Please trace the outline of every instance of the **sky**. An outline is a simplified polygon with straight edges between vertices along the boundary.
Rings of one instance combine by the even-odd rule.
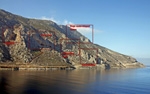
[[[137,58],[150,58],[150,4],[150,0],[0,0],[0,8],[15,14],[20,15],[24,17],[42,19],[52,20],[58,24],[71,24],[69,23],[78,24],[93,24],[94,28],[94,43],[98,44],[105,47],[117,52]],[[82,33],[90,39],[92,35],[91,31],[85,30],[85,32],[80,31]]]

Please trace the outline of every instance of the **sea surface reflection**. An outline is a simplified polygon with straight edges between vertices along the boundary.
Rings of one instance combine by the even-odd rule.
[[[150,71],[150,67],[145,67],[147,68],[129,69],[121,69],[101,70],[85,70],[87,69],[79,70],[64,70],[44,71],[0,71],[0,94],[70,94],[120,94],[150,94],[150,74],[149,76]]]

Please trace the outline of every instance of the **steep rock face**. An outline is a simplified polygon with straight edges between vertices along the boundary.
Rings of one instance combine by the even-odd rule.
[[[124,55],[110,50],[104,47],[91,43],[90,40],[78,32],[79,31],[73,32],[69,31],[69,27],[68,27],[61,25],[60,26],[55,23],[51,21],[43,20],[30,19],[15,15],[10,13],[3,10],[0,10],[0,42],[1,40],[0,47],[0,62],[10,62],[17,63],[15,62],[24,63],[32,63],[40,65],[61,65],[74,64],[74,65],[82,63],[93,63],[104,64],[106,68],[111,68],[115,67],[124,68],[135,66],[138,67],[142,67],[143,65],[141,64],[135,59],[129,56]],[[73,54],[71,55],[62,55],[63,52],[73,52]],[[66,40],[66,27],[68,30],[68,37]],[[90,42],[86,45],[85,42]]]

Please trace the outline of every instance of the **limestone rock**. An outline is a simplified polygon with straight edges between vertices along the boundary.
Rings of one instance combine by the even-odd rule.
[[[62,25],[58,25],[52,21],[44,20],[30,19],[26,18],[16,15],[10,13],[3,10],[0,10],[0,43],[0,62],[13,62],[28,63],[32,63],[40,65],[65,65],[72,64],[76,65],[82,63],[96,63],[100,64],[104,67],[109,68],[113,68],[117,67],[121,68],[136,67],[140,67],[144,66],[135,59],[132,57],[125,55],[121,54],[106,48],[96,44],[91,43],[91,41],[80,33],[78,31],[72,32],[69,29],[69,27]],[[68,56],[62,55],[62,52],[66,52],[67,51],[73,52],[73,54]],[[68,29],[67,34],[68,36],[66,38],[66,28]],[[89,42],[89,44],[84,44],[84,43],[85,42]],[[83,44],[79,44],[79,42]],[[75,39],[77,40],[72,40]]]

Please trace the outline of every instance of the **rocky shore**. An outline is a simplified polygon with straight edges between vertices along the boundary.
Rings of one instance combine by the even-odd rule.
[[[16,70],[14,71],[23,70],[35,70],[33,71],[40,70],[46,70],[44,71],[51,70],[65,70],[72,69],[70,70],[75,69],[97,69],[95,70],[104,69],[115,69],[113,68],[117,69],[121,69],[134,68],[139,68],[146,67],[142,64],[138,63],[129,64],[131,63],[127,64],[123,64],[116,66],[111,67],[105,64],[97,64],[94,66],[82,66],[81,64],[73,65],[60,65],[62,66],[57,65],[53,66],[55,65],[51,66],[44,66],[33,64],[29,64],[23,63],[25,64],[20,63],[16,64],[8,63],[4,63],[6,64],[0,64],[0,70]]]

